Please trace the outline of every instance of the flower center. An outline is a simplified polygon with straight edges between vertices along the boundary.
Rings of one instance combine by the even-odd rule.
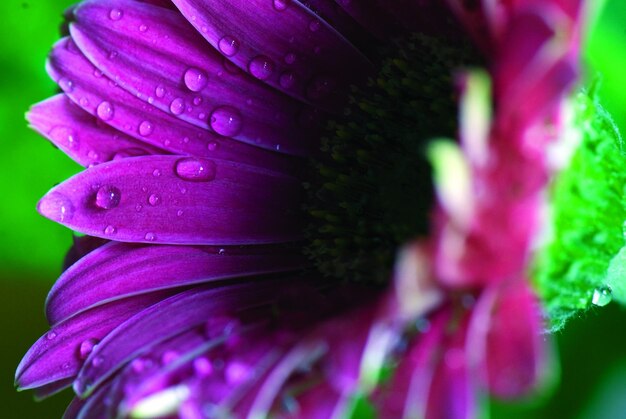
[[[322,155],[314,162],[315,174],[312,181],[306,184],[309,200],[306,209],[311,219],[307,232],[308,243],[305,252],[324,275],[378,283],[387,280],[397,246],[408,240],[428,233],[433,202],[432,171],[425,152],[427,140],[437,137],[455,137],[457,113],[452,76],[455,69],[476,61],[470,48],[416,33],[406,39],[396,41],[382,51],[378,74],[365,86],[352,88],[349,104],[342,117],[329,121],[322,143]]]

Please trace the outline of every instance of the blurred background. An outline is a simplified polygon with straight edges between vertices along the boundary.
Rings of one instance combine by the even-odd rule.
[[[0,38],[0,139],[2,150],[0,156],[0,319],[0,417],[8,419],[37,418],[60,418],[72,395],[67,392],[36,404],[30,392],[16,393],[13,386],[14,371],[25,351],[48,328],[42,311],[46,293],[58,275],[63,257],[71,242],[72,233],[37,215],[35,208],[38,199],[55,184],[77,172],[80,168],[28,128],[23,115],[30,105],[55,93],[55,87],[44,72],[45,58],[50,47],[58,37],[62,13],[74,0],[5,0],[0,3]],[[560,361],[560,374],[551,392],[544,397],[513,405],[493,402],[491,411],[494,418],[626,418],[626,310],[613,304],[599,308],[570,323],[563,332],[556,336],[556,356]],[[587,81],[600,73],[603,79],[602,90],[603,103],[612,113],[622,132],[626,131],[626,0],[607,0],[606,5],[588,40],[585,50]]]

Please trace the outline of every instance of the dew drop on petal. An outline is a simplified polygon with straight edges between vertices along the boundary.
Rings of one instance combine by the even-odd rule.
[[[119,20],[123,17],[123,14],[122,10],[115,8],[111,10],[109,14],[109,18],[114,21],[118,21]]]
[[[95,357],[94,357],[92,361],[91,360],[93,366],[96,367],[98,367],[103,364],[104,360],[105,359],[101,356],[97,356]]]
[[[74,89],[74,83],[70,80],[66,78],[60,78],[58,82],[59,87],[65,92],[67,93],[71,93]]]
[[[79,349],[79,355],[82,360],[86,359],[93,350],[96,345],[100,342],[96,339],[92,338],[84,341],[80,344]]]
[[[280,82],[281,87],[288,89],[292,88],[296,83],[297,81],[296,75],[292,72],[286,72],[282,74],[281,74],[279,82]]]
[[[270,58],[266,56],[261,55],[252,59],[249,64],[248,69],[250,73],[255,77],[261,80],[265,80],[269,78],[273,74],[274,70],[274,63]]]
[[[96,206],[102,209],[108,210],[116,207],[119,205],[121,198],[121,192],[117,187],[113,186],[106,185],[98,188],[96,195],[95,202]]]
[[[104,121],[107,121],[113,118],[114,114],[114,109],[113,105],[109,102],[107,101],[103,101],[97,106],[96,113],[99,118]]]
[[[612,291],[610,287],[606,286],[601,286],[603,287],[596,288],[593,293],[592,300],[592,304],[601,307],[605,306],[612,301]]]
[[[202,182],[210,181],[216,178],[216,166],[214,162],[209,160],[191,157],[187,158],[182,158],[177,161],[175,165],[175,172],[178,177],[184,180]]]
[[[52,340],[56,338],[57,337],[57,333],[53,331],[49,332],[46,336],[46,337],[48,340]]]
[[[321,22],[318,20],[314,20],[310,22],[309,26],[309,30],[313,32],[317,32],[320,28],[321,26]]]
[[[159,194],[151,194],[148,199],[148,203],[152,206],[157,206],[161,204],[162,200]]]
[[[171,102],[170,107],[170,109],[171,113],[175,115],[179,115],[183,113],[185,109],[185,104],[183,99],[181,98],[176,98]]]
[[[108,235],[112,235],[116,233],[117,231],[115,227],[111,225],[108,225],[104,230],[104,234]]]
[[[291,0],[273,0],[273,6],[276,11],[282,11],[286,10],[289,6],[291,2]]]
[[[195,374],[200,377],[206,377],[210,376],[213,371],[213,367],[210,361],[205,357],[200,357],[193,360],[193,365]]]
[[[165,87],[162,85],[158,85],[155,89],[155,93],[156,97],[161,98],[163,98],[165,95],[165,91],[166,93]]]
[[[184,213],[184,211],[182,210],[178,210],[177,212],[177,216],[179,216],[179,217],[183,215]]]
[[[198,96],[197,96],[193,98],[193,103],[195,106],[199,106],[202,102],[203,101],[202,97]]]
[[[143,24],[138,27],[140,28],[138,28],[141,33],[142,31],[142,33],[147,31],[148,27],[147,25]]]
[[[112,159],[114,160],[118,160],[123,158],[134,157],[145,155],[148,153],[144,150],[138,148],[130,147],[132,148],[123,149],[115,153]]]
[[[63,145],[73,150],[77,150],[79,148],[80,144],[76,135],[73,129],[67,127],[61,126],[56,126],[51,130],[49,134],[52,140],[58,144]]]
[[[152,123],[148,121],[142,121],[139,126],[138,131],[141,136],[149,136],[154,131],[154,127]]]
[[[71,220],[74,214],[74,207],[71,200],[66,196],[58,192],[53,192],[40,199],[38,206],[38,211],[44,216],[54,221],[63,222]]]
[[[219,40],[218,47],[221,52],[225,55],[229,57],[234,56],[239,50],[239,42],[234,38],[230,36],[224,36]]]
[[[154,169],[152,173],[154,177],[157,177],[161,176],[161,170],[159,169]]]
[[[201,91],[208,83],[208,78],[205,72],[195,67],[190,67],[184,74],[184,82],[187,88],[192,91],[195,92]]]
[[[284,58],[285,63],[290,65],[294,63],[297,59],[297,58],[296,54],[292,53],[288,53]]]
[[[161,361],[162,365],[167,365],[173,362],[177,359],[179,358],[179,354],[176,351],[172,350],[166,350],[161,357]]]
[[[207,147],[209,151],[214,151],[218,148],[218,144],[215,142],[212,142],[208,143]]]
[[[142,210],[143,206],[141,204],[137,204],[135,207],[135,209],[138,213],[139,212]]]
[[[155,241],[156,239],[156,235],[154,233],[150,232],[149,232],[145,234],[144,239],[148,241]]]
[[[228,106],[223,106],[215,109],[210,116],[210,126],[215,132],[221,135],[230,137],[239,134],[242,128],[243,122],[241,116],[237,110]]]

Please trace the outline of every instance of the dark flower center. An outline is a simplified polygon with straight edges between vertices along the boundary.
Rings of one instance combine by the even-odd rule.
[[[416,33],[406,39],[398,40],[382,49],[378,74],[364,86],[353,87],[349,104],[342,117],[328,122],[326,135],[322,140],[322,156],[314,162],[315,172],[312,182],[305,185],[310,195],[306,209],[311,219],[307,232],[308,243],[305,252],[324,275],[378,283],[388,279],[396,247],[409,239],[428,234],[433,201],[432,172],[425,150],[428,140],[438,137],[455,137],[457,122],[457,110],[453,81],[454,70],[476,62],[470,48]]]

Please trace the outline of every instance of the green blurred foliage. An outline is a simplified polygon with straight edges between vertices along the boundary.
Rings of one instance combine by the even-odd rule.
[[[72,2],[68,0],[39,0],[33,1],[5,0],[0,3],[0,14],[3,18],[0,29],[0,85],[0,145],[3,151],[0,155],[0,221],[0,280],[17,278],[8,278],[8,272],[20,272],[19,280],[45,279],[49,281],[58,273],[63,256],[71,241],[71,234],[65,229],[39,216],[34,209],[38,200],[52,186],[76,172],[78,167],[41,137],[28,128],[23,115],[30,105],[53,94],[56,88],[44,71],[44,63],[51,44],[58,39],[62,12]]]
[[[62,11],[73,2],[69,0],[5,0],[0,3],[0,14],[2,18],[0,52],[0,139],[4,151],[0,155],[0,264],[0,385],[0,417],[10,419],[33,418],[59,418],[71,394],[60,395],[40,403],[33,403],[31,393],[15,393],[12,384],[14,371],[21,357],[28,348],[47,328],[42,310],[46,292],[58,273],[63,256],[71,241],[71,232],[39,216],[35,210],[36,201],[52,186],[80,169],[45,140],[27,128],[23,116],[29,105],[54,94],[55,87],[45,74],[43,65],[49,48],[58,37]],[[577,418],[586,419],[626,417],[624,403],[626,344],[626,311],[613,304],[605,308],[590,311],[583,319],[572,320],[564,331],[556,335],[562,369],[560,382],[549,397],[523,405],[492,404],[492,418]],[[618,125],[626,132],[626,90],[623,86],[626,74],[626,0],[607,0],[606,8],[588,43],[585,54],[589,67],[587,74],[592,77],[599,71],[604,81],[601,93],[604,104],[614,116]]]

